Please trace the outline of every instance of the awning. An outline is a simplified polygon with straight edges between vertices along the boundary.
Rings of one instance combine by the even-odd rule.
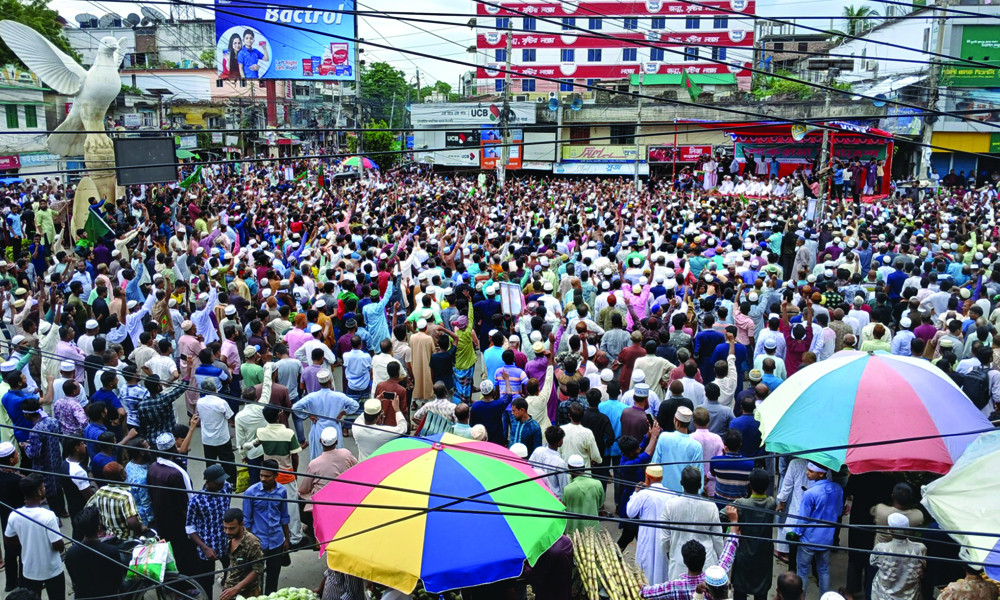
[[[697,85],[736,85],[736,76],[730,73],[722,73],[720,74],[690,74],[689,76],[693,83]],[[642,81],[642,85],[680,85],[682,80],[683,74],[644,74]],[[639,74],[631,74],[630,79],[630,85],[639,85]]]
[[[880,95],[889,96],[904,88],[915,84],[927,79],[928,74],[916,74],[912,75],[905,75],[890,77],[877,81],[852,83],[852,92],[866,96],[875,96]]]
[[[198,155],[193,153],[186,149],[177,149],[175,152],[176,157],[179,159],[186,159],[184,160],[193,159],[201,159]]]

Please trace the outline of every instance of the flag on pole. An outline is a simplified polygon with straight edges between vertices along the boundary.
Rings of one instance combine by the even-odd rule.
[[[179,183],[179,187],[180,187],[186,190],[191,186],[198,181],[201,176],[202,165],[198,165],[193,173]]]
[[[110,227],[97,212],[93,210],[89,210],[87,219],[84,226],[84,230],[88,241],[95,243],[113,231]]]
[[[702,90],[690,77],[690,76],[685,68],[682,76],[681,85],[686,89],[690,96],[692,102],[696,102],[696,101]]]
[[[321,187],[325,187],[324,168],[323,164],[324,163],[320,162],[318,172],[318,185]]]

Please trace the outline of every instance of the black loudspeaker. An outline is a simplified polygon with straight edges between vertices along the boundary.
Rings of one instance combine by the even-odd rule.
[[[175,151],[175,142],[173,137],[157,137],[153,138],[118,138],[114,140],[115,162],[118,184],[123,186],[143,184],[176,182],[178,178]]]

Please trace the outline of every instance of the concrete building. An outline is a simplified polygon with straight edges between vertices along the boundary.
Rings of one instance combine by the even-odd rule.
[[[697,5],[665,0],[607,2],[599,0],[565,0],[555,3],[532,0],[511,0],[499,6],[477,3],[477,87],[480,94],[503,91],[503,70],[508,62],[516,73],[510,91],[524,100],[548,99],[550,94],[579,93],[589,99],[594,91],[583,87],[612,82],[628,83],[629,76],[642,72],[648,74],[735,75],[733,85],[749,88],[749,73],[744,67],[752,58],[755,0],[709,1]],[[506,50],[508,30],[512,36],[510,57]]]

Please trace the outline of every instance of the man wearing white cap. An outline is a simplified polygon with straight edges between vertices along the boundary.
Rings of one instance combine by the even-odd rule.
[[[573,454],[568,457],[567,462],[572,479],[563,491],[561,499],[566,508],[567,512],[597,517],[605,502],[605,492],[603,483],[588,476],[584,458],[577,454]],[[577,517],[567,520],[566,533],[570,534],[575,531],[583,531],[587,529],[599,530],[601,523],[597,520],[588,520]]]
[[[359,463],[349,450],[339,447],[341,432],[333,427],[327,427],[322,429],[319,436],[322,452],[316,457],[311,459],[304,474],[299,478],[298,489],[300,497],[305,500],[309,500],[332,480],[348,469]],[[307,504],[305,508],[308,513],[312,513],[312,504]]]
[[[870,564],[876,569],[870,597],[873,600],[919,600],[921,596],[921,580],[926,564],[926,546],[909,538],[906,531],[911,525],[907,515],[897,511],[888,516],[889,533],[891,537],[890,541],[877,543],[870,555]]]
[[[395,425],[386,424],[386,416],[383,411],[382,402],[378,399],[368,399],[363,405],[364,413],[356,419],[352,432],[358,447],[358,461],[363,461],[384,444],[405,434],[408,429],[408,423],[399,409],[399,398],[397,397],[391,401],[393,410],[395,414]]]
[[[835,525],[843,511],[843,490],[838,484],[827,478],[828,472],[827,468],[809,460],[807,464],[807,478],[814,484],[804,492],[798,512],[799,518],[794,519],[792,530],[786,537],[791,541],[799,542],[796,560],[796,572],[803,580],[803,592],[805,593],[813,563],[815,562],[819,585],[819,591],[821,595],[829,591],[830,585],[829,572],[830,548],[834,543]]]
[[[645,480],[637,485],[635,493],[630,497],[626,506],[626,513],[629,518],[652,522],[658,519],[670,495],[662,486],[663,468],[657,464],[645,467]],[[659,583],[667,580],[667,558],[659,541],[659,527],[639,525],[636,549],[636,561],[646,576],[647,581],[651,584]]]
[[[77,340],[78,347],[87,355],[93,354],[93,340],[99,333],[99,326],[97,321],[93,319],[88,319],[85,324],[86,333]]]
[[[204,344],[209,344],[220,339],[218,332],[213,323],[211,317],[213,311],[218,302],[218,294],[217,283],[213,280],[209,280],[210,289],[207,294],[203,293],[197,297],[195,305],[196,310],[191,315],[190,321],[194,324],[197,333],[202,337]]]
[[[298,418],[303,419],[309,418],[313,421],[309,434],[309,441],[310,459],[314,460],[323,452],[322,433],[328,429],[332,429],[337,432],[339,444],[343,445],[342,421],[345,416],[357,414],[360,409],[359,403],[345,394],[332,389],[332,373],[325,368],[317,373],[317,379],[320,389],[307,395],[293,404],[292,408]]]

